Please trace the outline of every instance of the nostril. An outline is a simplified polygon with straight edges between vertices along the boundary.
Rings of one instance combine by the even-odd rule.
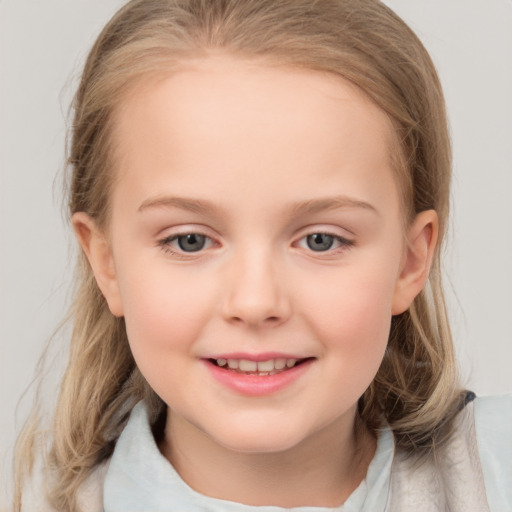
[[[271,316],[265,317],[261,320],[254,319],[248,318],[244,319],[243,317],[237,316],[230,317],[230,322],[237,324],[260,325],[262,326],[267,325],[267,326],[280,324],[282,321],[281,317],[277,316]]]

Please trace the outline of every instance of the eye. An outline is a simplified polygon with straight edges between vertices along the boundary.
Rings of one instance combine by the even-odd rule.
[[[181,235],[177,236],[175,239],[180,249],[186,252],[196,252],[204,248],[207,238],[203,235],[195,233],[189,233],[191,234]]]
[[[324,233],[315,233],[306,237],[306,241],[308,248],[314,251],[325,251],[331,249],[336,239],[331,235]]]
[[[208,236],[198,233],[184,233],[167,237],[159,242],[159,245],[163,246],[167,250],[174,253],[195,253],[211,246],[213,242]]]
[[[297,245],[302,248],[317,252],[324,252],[352,246],[353,242],[340,236],[322,232],[316,232],[308,235],[300,239]]]

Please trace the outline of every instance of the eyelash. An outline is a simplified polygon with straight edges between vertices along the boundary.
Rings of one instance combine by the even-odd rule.
[[[333,248],[329,248],[323,251],[316,251],[308,247],[301,247],[318,256],[325,255],[336,255],[349,249],[355,245],[354,241],[328,231],[315,231],[305,235],[298,240],[296,244],[300,246],[300,242],[304,241],[304,245],[308,243],[308,238],[316,235],[320,235],[327,236],[332,238],[334,243],[338,243],[338,246]]]
[[[215,244],[212,238],[205,234],[199,231],[190,231],[186,232],[178,233],[166,237],[158,241],[158,246],[160,246],[164,252],[178,258],[185,259],[189,259]],[[293,244],[300,247],[300,242],[308,243],[308,238],[317,235],[322,235],[330,237],[339,244],[338,247],[330,248],[324,250],[316,251],[308,247],[301,247],[307,251],[319,256],[324,255],[336,255],[349,249],[355,245],[355,242],[336,234],[326,231],[315,231],[302,236]],[[190,236],[193,235],[204,237],[207,247],[202,247],[196,251],[187,251],[173,247],[172,242],[176,242],[182,237]]]
[[[197,254],[201,253],[205,249],[202,247],[196,251],[185,251],[181,249],[173,247],[172,242],[179,241],[180,238],[192,235],[200,236],[205,238],[205,242],[208,246],[208,247],[214,244],[214,242],[211,237],[199,231],[189,231],[187,232],[177,233],[166,237],[158,241],[158,245],[161,247],[164,252],[173,256],[183,259],[188,259],[192,257]]]

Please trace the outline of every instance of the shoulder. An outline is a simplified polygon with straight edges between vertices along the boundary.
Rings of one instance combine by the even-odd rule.
[[[110,459],[97,466],[88,478],[81,486],[78,493],[78,505],[80,512],[103,512],[103,490],[105,477],[110,463]]]
[[[478,453],[485,484],[486,492],[491,510],[512,510],[512,394],[502,396],[493,396],[476,398],[473,403],[474,413],[474,424]]]
[[[512,395],[476,397],[466,405],[457,418],[453,435],[445,449],[440,465],[445,495],[452,498],[451,502],[462,502],[470,496],[476,502],[480,499],[487,506],[477,509],[495,512],[512,511]]]
[[[474,511],[483,512],[499,512],[512,511],[512,396],[501,397],[479,397],[468,403],[456,418],[453,432],[447,443],[436,450],[435,456],[424,458],[419,464],[396,453],[391,479],[390,498],[390,511],[420,510],[424,512],[447,510],[458,512]]]
[[[103,487],[104,481],[110,461],[109,459],[95,468],[79,489],[77,494],[78,510],[81,512],[103,512]],[[43,476],[43,471],[39,463],[35,469],[30,480],[24,489],[22,499],[22,512],[59,512],[51,506],[47,497],[46,487]]]

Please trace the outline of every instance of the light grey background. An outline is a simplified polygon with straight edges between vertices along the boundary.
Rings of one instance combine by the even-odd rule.
[[[72,239],[61,213],[61,172],[63,167],[66,113],[84,56],[104,23],[123,2],[119,0],[0,0],[0,483],[0,497],[9,480],[11,450],[15,436],[30,402],[30,392],[15,414],[16,404],[31,379],[39,355],[66,310],[72,263]],[[448,289],[454,333],[463,375],[468,387],[481,394],[512,392],[512,102],[512,1],[505,0],[387,0],[389,4],[407,21],[425,43],[438,67],[445,90],[453,134],[454,156],[454,202],[451,247],[447,255],[447,274],[455,293]],[[56,352],[65,354],[66,332],[57,337]],[[58,376],[61,372],[57,363],[49,372]],[[0,510],[5,499],[0,498]]]

